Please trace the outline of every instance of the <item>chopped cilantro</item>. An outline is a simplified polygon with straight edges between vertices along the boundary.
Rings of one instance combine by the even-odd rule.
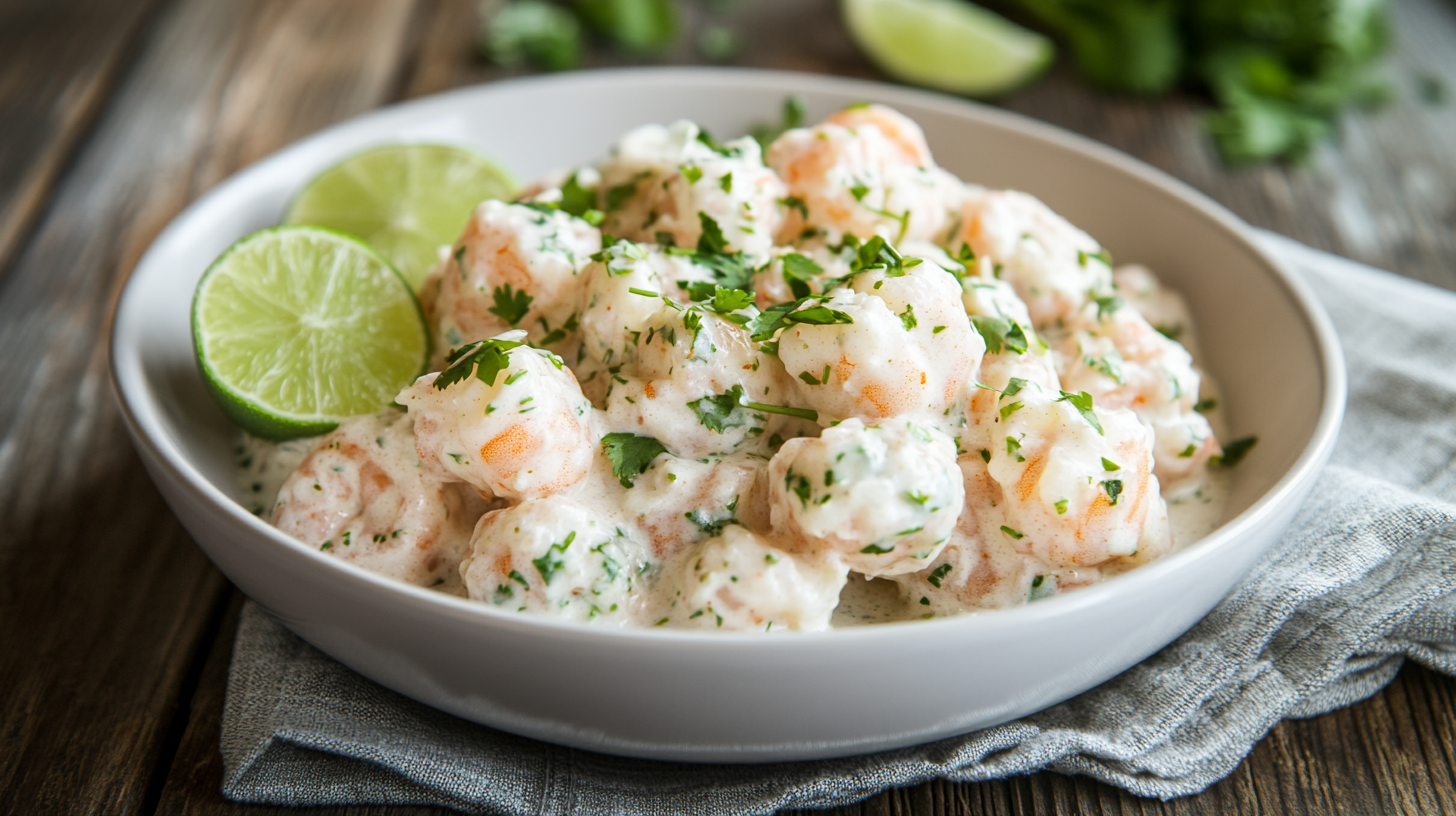
[[[915,316],[913,310],[913,304],[907,302],[905,311],[898,315],[906,331],[912,330],[918,326],[918,321]]]
[[[511,284],[507,283],[502,286],[495,287],[493,294],[494,305],[486,311],[496,315],[514,328],[527,313],[530,303],[535,299],[523,290],[514,292]]]
[[[894,548],[894,544],[889,547],[882,547],[876,544],[870,544],[861,549],[860,552],[866,554],[882,554],[891,552]]]
[[[1003,349],[1018,354],[1025,353],[1029,346],[1023,329],[1017,322],[1004,318],[992,318],[978,315],[970,317],[972,324],[985,341],[988,353],[999,354]]]
[[[1059,515],[1065,514],[1068,506],[1068,499],[1063,498],[1054,503],[1054,507]]]
[[[1224,445],[1221,455],[1210,458],[1210,463],[1224,467],[1233,467],[1240,463],[1257,442],[1257,437],[1250,436],[1236,440]]]
[[[928,576],[928,581],[937,588],[941,588],[944,577],[952,571],[952,564],[948,563],[943,563],[930,572]]]
[[[471,343],[454,350],[447,359],[447,367],[433,382],[434,389],[443,390],[453,384],[467,379],[472,373],[488,385],[493,385],[497,376],[509,366],[508,351],[523,344],[519,342],[492,339]]]
[[[1084,391],[1074,394],[1062,390],[1058,402],[1063,401],[1069,402],[1081,415],[1100,435],[1105,435],[1102,427],[1093,410],[1093,398],[1088,392]]]
[[[726,393],[715,396],[707,396],[687,403],[688,407],[697,415],[701,425],[716,433],[723,433],[726,429],[743,425],[742,413],[737,410],[743,397],[743,389],[741,385],[736,385]]]
[[[1024,534],[1006,525],[1001,525],[1000,530],[1015,539],[1019,540],[1024,538]]]
[[[684,165],[680,167],[680,171],[689,184],[693,184],[700,180],[703,174],[702,169],[691,165]]]
[[[1121,466],[1105,457],[1101,457],[1101,463],[1105,471],[1110,472],[1120,470]]]
[[[1109,497],[1109,505],[1116,506],[1124,486],[1122,480],[1107,480],[1100,482]]]
[[[614,432],[603,436],[602,441],[605,452],[613,467],[613,472],[624,488],[632,488],[632,480],[646,470],[657,456],[666,452],[667,448],[654,438],[622,432]]]
[[[797,253],[788,253],[782,257],[783,276],[793,295],[797,298],[808,297],[812,291],[809,283],[824,275],[824,270],[819,264],[807,256]]]

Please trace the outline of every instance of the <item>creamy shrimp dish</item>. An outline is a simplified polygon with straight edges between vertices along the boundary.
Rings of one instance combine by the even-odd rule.
[[[431,371],[397,395],[398,408],[348,420],[323,437],[273,448],[249,473],[288,473],[263,513],[278,529],[321,553],[408,583],[451,592],[501,610],[600,625],[754,631],[817,630],[855,622],[936,617],[1014,606],[1084,587],[1163,555],[1214,526],[1221,446],[1207,417],[1213,394],[1190,355],[1194,330],[1182,300],[1143,266],[1115,266],[1102,245],[1028,194],[967,184],[936,165],[918,125],[890,108],[860,104],[778,137],[766,149],[750,137],[721,144],[690,122],[643,126],[625,135],[602,162],[541,179],[516,201],[485,200],[431,274],[420,293],[436,349]]]

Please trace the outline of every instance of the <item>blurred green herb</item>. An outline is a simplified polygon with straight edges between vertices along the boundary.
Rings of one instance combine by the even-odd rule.
[[[567,70],[581,64],[582,46],[581,25],[569,10],[545,0],[516,0],[504,4],[487,0],[480,5],[482,28],[478,45],[483,55],[500,65],[514,67],[529,63],[549,71]]]
[[[675,41],[679,27],[677,5],[673,0],[573,0],[572,6],[588,28],[605,38],[612,46],[623,53],[639,55],[662,51]]]
[[[1019,4],[1068,45],[1080,73],[1090,82],[1106,89],[1137,94],[1159,94],[1172,89],[1179,81],[1209,91],[1219,107],[1207,116],[1206,125],[1226,161],[1236,165],[1272,159],[1302,160],[1320,142],[1333,137],[1341,111],[1351,106],[1376,106],[1389,96],[1388,84],[1375,72],[1376,62],[1389,43],[1384,0],[1019,0]]]

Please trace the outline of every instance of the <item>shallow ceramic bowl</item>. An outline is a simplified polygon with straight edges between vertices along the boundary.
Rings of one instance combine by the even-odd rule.
[[[1117,674],[1159,649],[1203,617],[1282,533],[1330,452],[1343,408],[1344,374],[1335,335],[1308,289],[1255,247],[1245,224],[1192,189],[1139,162],[1075,135],[969,102],[879,84],[789,73],[673,68],[581,73],[468,88],[374,112],[317,134],[242,171],[195,202],[162,233],[135,270],[116,311],[112,350],[115,382],[133,440],[156,484],[196,541],[235,584],[310,643],[381,684],[440,709],[515,733],[598,751],[677,760],[754,761],[815,758],[893,748],[993,725],[1064,700]],[[236,432],[206,394],[195,365],[189,331],[190,295],[208,263],[240,235],[276,223],[301,182],[346,155],[380,142],[429,141],[475,145],[527,180],[553,168],[599,159],[620,134],[641,123],[693,119],[720,136],[740,134],[756,121],[773,119],[790,91],[807,98],[811,122],[848,103],[880,100],[920,122],[941,165],[970,181],[1030,191],[1098,238],[1121,262],[1144,262],[1185,295],[1196,318],[1207,369],[1224,388],[1223,409],[1233,435],[1257,434],[1261,442],[1238,470],[1223,525],[1211,536],[1160,561],[1102,584],[1021,608],[947,619],[778,636],[649,630],[613,631],[517,615],[377,577],[302,546],[248,513],[235,495],[231,449]]]

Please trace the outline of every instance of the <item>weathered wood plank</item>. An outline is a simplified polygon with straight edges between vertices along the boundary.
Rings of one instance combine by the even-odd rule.
[[[413,8],[398,2],[341,2],[179,4],[168,11],[147,38],[144,54],[57,192],[54,204],[0,289],[0,380],[11,386],[0,391],[0,513],[8,532],[0,544],[0,801],[15,812],[140,812],[170,761],[174,716],[212,633],[227,584],[188,540],[147,479],[127,442],[108,384],[105,336],[110,308],[128,271],[153,236],[187,201],[237,167],[328,123],[379,105],[396,79],[398,44]],[[334,42],[339,48],[312,48],[315,42]]]
[[[4,122],[5,136],[0,142],[0,277],[44,210],[60,173],[108,100],[144,24],[157,4],[151,1],[119,3],[90,0],[21,0],[0,5],[0,122]]]

